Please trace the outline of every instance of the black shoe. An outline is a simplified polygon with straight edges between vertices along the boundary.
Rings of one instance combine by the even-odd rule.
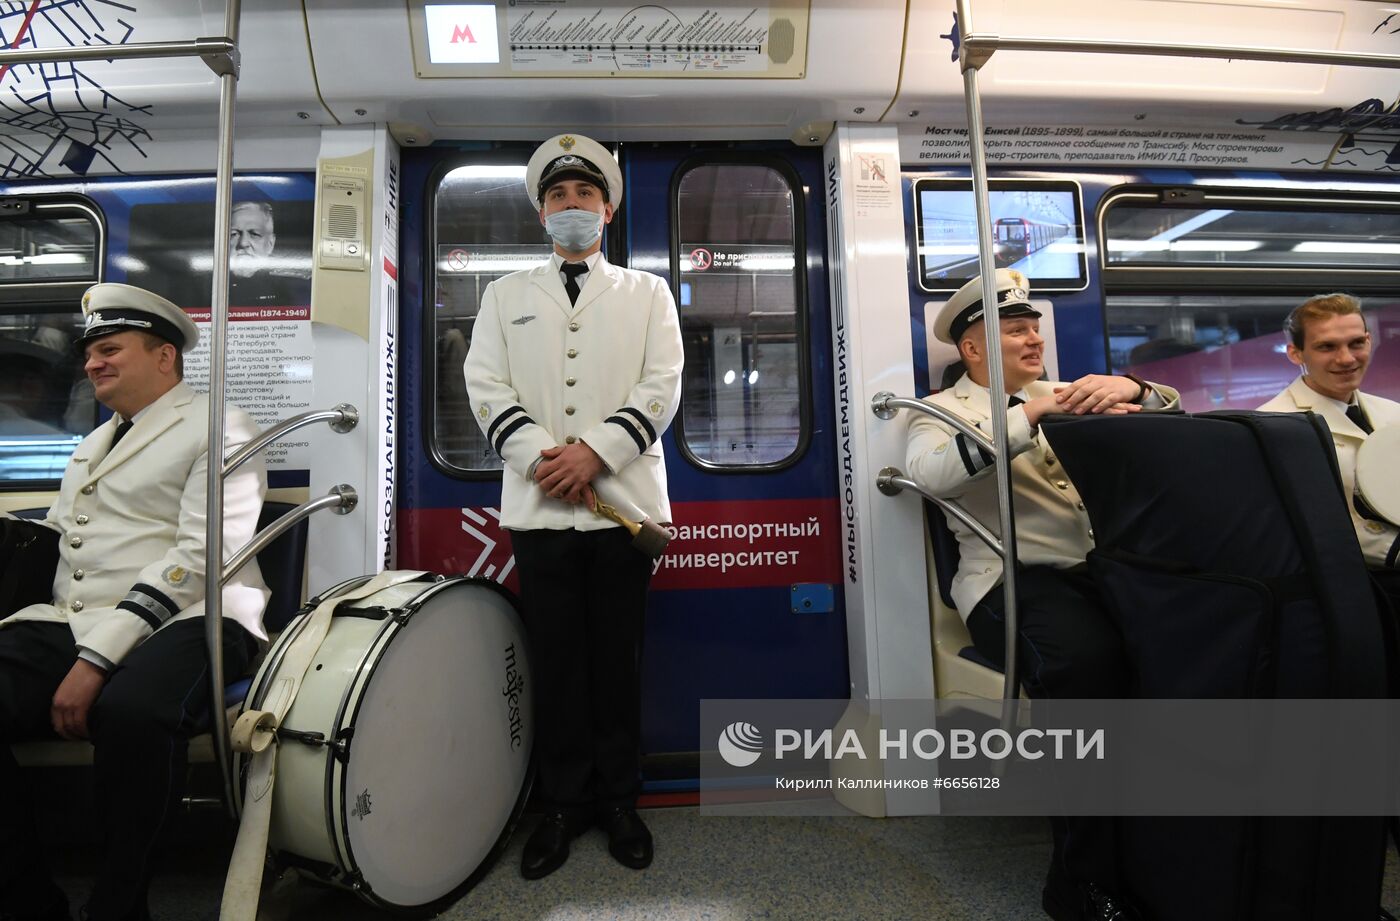
[[[652,863],[654,852],[652,836],[634,808],[627,807],[611,807],[600,812],[597,825],[608,833],[609,851],[618,862],[632,869],[644,869]]]
[[[1052,871],[1042,892],[1042,908],[1053,921],[1137,921],[1139,914],[1124,901],[1108,894],[1094,884],[1077,884]]]
[[[1135,921],[1139,915],[1126,902],[1109,894],[1091,882],[1084,885],[1084,907],[1082,917],[1088,921]]]
[[[523,877],[530,880],[539,879],[557,870],[566,860],[569,854],[569,843],[583,830],[565,812],[554,812],[546,815],[527,841],[522,858],[521,871]]]

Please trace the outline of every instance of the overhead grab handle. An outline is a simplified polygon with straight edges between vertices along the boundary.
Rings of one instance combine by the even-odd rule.
[[[330,509],[340,515],[348,514],[355,509],[358,503],[358,494],[354,488],[346,484],[341,484],[332,488],[326,496],[303,503],[285,514],[257,534],[225,564],[219,584],[224,584],[255,556],[284,533],[302,520],[323,509]]]
[[[230,455],[224,465],[223,474],[225,478],[255,454],[283,436],[297,429],[323,421],[328,422],[331,429],[340,434],[348,433],[358,425],[359,411],[351,404],[343,403],[329,410],[307,412],[290,418],[256,436]]]

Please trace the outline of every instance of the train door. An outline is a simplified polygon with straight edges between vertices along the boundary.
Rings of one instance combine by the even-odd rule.
[[[676,536],[655,572],[648,613],[643,696],[643,747],[649,757],[712,749],[714,741],[698,739],[699,700],[741,697],[846,697],[849,693],[843,608],[839,591],[835,458],[820,163],[815,152],[789,147],[706,148],[630,144],[619,153],[627,185],[620,212],[608,231],[608,259],[667,278],[678,303],[687,352],[682,407],[664,440]],[[400,395],[401,456],[397,548],[398,566],[467,573],[515,585],[509,536],[498,527],[500,462],[470,416],[461,371],[481,293],[492,279],[547,258],[551,249],[524,193],[524,165],[534,145],[485,145],[455,150],[405,151]],[[687,777],[688,760],[674,773]]]

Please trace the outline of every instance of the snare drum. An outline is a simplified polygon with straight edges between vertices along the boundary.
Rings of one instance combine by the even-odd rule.
[[[512,602],[494,582],[426,575],[423,580],[402,583],[337,608],[326,636],[280,729],[268,848],[277,864],[301,868],[332,884],[349,887],[372,904],[398,910],[435,910],[455,900],[482,876],[505,845],[529,793],[533,725],[530,676],[523,625]],[[259,709],[276,678],[286,649],[307,619],[305,610],[282,634],[253,681],[245,709]],[[368,577],[347,581],[311,603],[307,608],[363,585]],[[244,773],[246,757],[238,754],[234,769]]]

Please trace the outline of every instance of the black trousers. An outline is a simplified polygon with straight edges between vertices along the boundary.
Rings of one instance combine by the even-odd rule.
[[[531,667],[535,685],[537,786],[548,805],[583,819],[597,807],[634,806],[639,788],[641,659],[647,591],[653,562],[631,546],[631,536],[621,527],[597,531],[529,530],[511,532],[519,576],[524,618],[531,643]]]
[[[1400,618],[1400,568],[1374,568],[1369,570],[1373,579],[1379,586],[1390,602],[1392,610],[1396,616]]]
[[[209,698],[203,619],[172,623],[136,647],[110,676],[87,718],[94,753],[96,801],[104,858],[87,905],[91,921],[140,917],[144,912],[153,851],[166,821],[180,802],[186,774],[188,739],[209,726]],[[20,622],[0,628],[0,911],[35,912],[53,901],[58,894],[39,846],[33,806],[8,743],[30,739],[56,738],[49,723],[52,697],[78,657],[70,627],[64,623]],[[232,678],[244,672],[256,647],[252,637],[236,621],[224,620],[224,673]]]
[[[1038,565],[1017,569],[1018,665],[1020,680],[1029,697],[1041,699],[1092,699],[1125,697],[1129,695],[1130,673],[1122,636],[1109,616],[1085,565],[1067,571]],[[1052,874],[1080,883],[1093,882],[1111,892],[1122,890],[1117,860],[1117,821],[1111,817],[1059,817],[1051,819],[1054,844]],[[1005,662],[1005,610],[1002,586],[996,587],[975,606],[967,618],[968,630],[978,651],[1002,667]]]

